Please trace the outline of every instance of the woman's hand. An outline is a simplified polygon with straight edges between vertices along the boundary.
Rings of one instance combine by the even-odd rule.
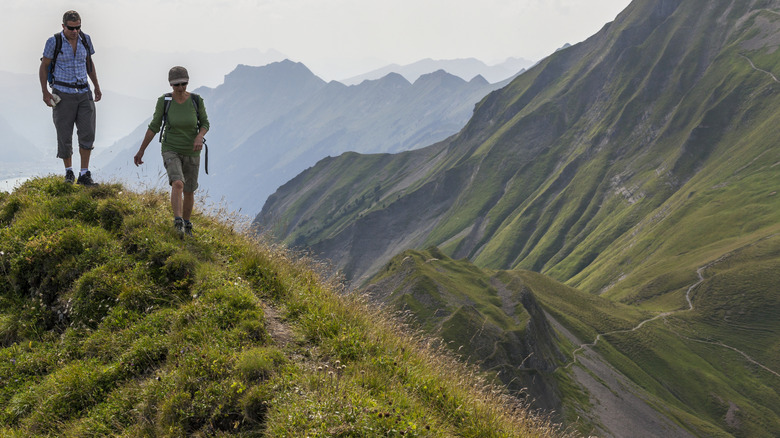
[[[138,166],[141,164],[143,164],[143,162],[142,158],[144,154],[144,150],[140,149],[134,157],[134,163],[137,167]]]
[[[204,142],[203,135],[199,134],[195,137],[193,150],[196,151],[201,151],[203,148],[203,140]]]

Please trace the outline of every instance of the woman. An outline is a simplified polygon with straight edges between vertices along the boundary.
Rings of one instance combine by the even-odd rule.
[[[190,220],[194,204],[194,193],[198,186],[198,176],[200,161],[200,153],[204,146],[204,137],[209,128],[209,124],[202,98],[198,95],[186,91],[189,79],[187,70],[179,65],[169,70],[169,82],[174,92],[162,96],[158,99],[154,114],[138,152],[134,157],[136,167],[143,163],[142,159],[146,149],[157,133],[163,130],[160,137],[163,160],[171,187],[171,204],[173,212],[175,230],[182,235],[192,235],[192,224]]]

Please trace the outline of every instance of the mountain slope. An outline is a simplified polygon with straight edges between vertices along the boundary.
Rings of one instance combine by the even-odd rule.
[[[741,218],[746,223],[722,234],[706,234],[693,245],[722,244],[751,228],[763,230],[778,219],[772,187],[777,185],[778,148],[772,147],[777,128],[772,76],[751,67],[749,57],[770,66],[776,45],[749,52],[742,49],[756,39],[755,33],[771,34],[777,21],[766,21],[775,14],[749,4],[637,1],[598,34],[583,43],[559,52],[481,102],[469,124],[456,136],[425,150],[389,158],[344,156],[342,162],[325,160],[284,187],[267,203],[257,221],[267,228],[283,224],[278,237],[318,248],[326,256],[349,247],[350,255],[332,257],[351,277],[364,279],[397,252],[367,253],[374,246],[372,229],[386,229],[385,225],[401,223],[396,232],[384,233],[383,240],[412,243],[407,248],[434,244],[457,257],[471,257],[478,265],[496,268],[521,267],[543,272],[598,292],[620,279],[618,248],[606,251],[610,245],[631,246],[625,239],[647,228],[646,222],[680,211],[692,218],[702,214],[701,228],[718,222],[706,209],[691,215],[691,209],[704,208],[716,198],[745,189],[755,194],[729,200],[733,212],[743,207],[758,209],[760,215]],[[351,201],[374,198],[381,202],[365,202],[345,214],[327,210],[347,191]],[[325,188],[334,166],[342,178],[315,198],[299,186],[314,181]],[[410,178],[362,165],[382,160],[388,168],[403,167]],[[301,226],[301,220],[328,216],[342,227],[325,228],[311,220]],[[669,252],[650,252],[660,259],[669,256]],[[664,227],[680,234],[688,228]],[[352,171],[341,162],[357,163]],[[597,268],[611,262],[610,270]],[[713,28],[719,38],[709,38]]]
[[[575,363],[562,372],[558,383],[597,372],[590,368],[606,364],[643,391],[663,414],[697,436],[776,436],[780,431],[779,329],[772,316],[779,312],[776,283],[780,265],[780,172],[778,71],[780,60],[780,3],[773,1],[705,1],[637,0],[601,31],[583,43],[559,51],[479,103],[471,120],[457,135],[423,149],[395,155],[347,155],[323,160],[279,189],[267,202],[256,223],[290,245],[307,247],[333,262],[356,285],[364,284],[401,251],[436,246],[450,258],[466,258],[482,269],[538,271],[579,290],[653,314],[632,328],[575,335],[581,345]],[[577,326],[597,327],[600,322],[585,315],[584,321],[557,321],[573,334]],[[545,306],[555,319],[564,314],[557,304]]]
[[[510,389],[526,397],[536,408],[552,412],[587,436],[686,437],[692,436],[688,429],[698,434],[712,428],[700,419],[690,419],[683,409],[664,404],[657,395],[632,382],[626,374],[609,365],[608,356],[588,347],[599,335],[629,332],[635,327],[655,333],[656,327],[650,327],[654,314],[573,289],[540,274],[522,270],[506,271],[481,270],[466,260],[452,260],[434,247],[423,251],[406,251],[393,258],[363,291],[372,298],[410,315],[410,319],[430,333],[440,337],[443,343],[454,352],[492,373]]]
[[[183,240],[172,229],[168,202],[164,193],[134,193],[115,183],[88,189],[50,177],[29,180],[11,194],[0,193],[0,433],[5,437],[54,436],[192,436],[285,437],[318,436],[552,437],[566,435],[484,381],[476,371],[425,345],[425,340],[355,296],[343,296],[337,283],[323,279],[312,264],[234,231],[235,224],[197,213],[195,236]]]

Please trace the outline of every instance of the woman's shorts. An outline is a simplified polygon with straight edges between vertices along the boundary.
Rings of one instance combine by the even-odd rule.
[[[198,180],[200,157],[183,155],[172,151],[162,151],[163,162],[168,175],[169,183],[172,185],[174,181],[182,181],[184,184],[184,192],[194,192],[198,187]]]

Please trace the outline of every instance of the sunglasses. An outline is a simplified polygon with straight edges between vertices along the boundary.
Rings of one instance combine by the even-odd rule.
[[[187,86],[188,84],[188,82],[183,82],[175,84],[170,84],[175,87],[178,86]]]
[[[79,30],[81,29],[81,25],[76,26],[72,26],[66,25],[66,28],[71,31],[75,30]]]

